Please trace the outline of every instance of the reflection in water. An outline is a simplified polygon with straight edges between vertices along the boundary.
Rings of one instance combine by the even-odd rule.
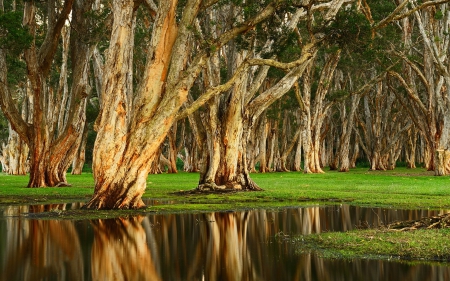
[[[94,241],[92,249],[92,255],[91,268],[93,280],[160,280],[154,267],[152,256],[146,246],[146,234],[144,229],[141,224],[141,218],[136,217],[128,219],[116,219],[96,220],[92,222],[94,229]]]
[[[0,222],[0,260],[2,268],[1,280],[309,280],[450,280],[450,267],[443,265],[408,265],[396,262],[357,259],[350,261],[322,259],[313,254],[296,255],[294,246],[286,240],[273,238],[277,236],[306,234],[328,231],[344,231],[359,227],[371,227],[398,221],[436,215],[445,212],[425,211],[407,211],[351,207],[347,205],[328,207],[295,208],[278,211],[258,210],[230,213],[151,215],[141,217],[86,221],[30,220],[20,214],[66,208],[62,205],[47,207],[12,207],[4,209]]]
[[[22,220],[21,219],[6,219],[6,232],[2,232],[0,237],[6,237],[6,242],[2,250],[1,255],[6,257],[3,261],[2,280],[83,280],[83,276],[80,276],[80,272],[83,272],[83,259],[77,233],[73,222],[69,221],[55,220]],[[9,215],[17,215],[21,213],[36,212],[42,211],[50,206],[34,206],[30,207],[9,207],[5,209],[4,214]],[[63,210],[65,205],[53,205],[49,207],[55,210]]]

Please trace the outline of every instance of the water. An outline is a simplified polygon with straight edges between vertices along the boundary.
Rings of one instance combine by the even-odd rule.
[[[79,204],[63,205],[20,207],[3,207],[0,211],[0,252],[1,280],[200,280],[413,280],[450,280],[450,266],[445,264],[439,265],[420,264],[410,265],[396,261],[323,259],[313,254],[296,254],[294,245],[286,237],[303,234],[350,230],[356,227],[374,227],[402,220],[409,220],[445,213],[449,211],[419,211],[352,207],[347,205],[324,207],[293,208],[281,210],[253,210],[241,212],[225,212],[202,214],[182,214],[152,215],[130,218],[95,220],[36,220],[32,213],[47,211],[57,213],[60,209],[79,208]]]

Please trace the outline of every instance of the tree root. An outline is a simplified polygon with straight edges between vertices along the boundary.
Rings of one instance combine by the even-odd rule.
[[[450,228],[450,213],[449,213],[438,216],[428,217],[417,220],[409,221],[405,221],[393,223],[388,225],[388,230],[400,232],[401,231],[411,231],[419,229],[435,229]]]
[[[59,182],[59,183],[54,186],[56,187],[71,187],[72,185],[66,182]]]

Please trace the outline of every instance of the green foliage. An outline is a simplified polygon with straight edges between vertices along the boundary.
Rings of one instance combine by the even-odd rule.
[[[29,33],[28,29],[22,26],[23,14],[19,11],[10,11],[8,12],[0,12],[0,48],[6,51],[6,61],[8,69],[8,85],[13,86],[25,81],[26,73],[26,63],[21,59],[21,55],[24,50],[30,47],[33,41],[33,36]]]
[[[434,17],[436,20],[440,20],[443,19],[444,15],[442,11],[438,9],[435,14]]]
[[[368,20],[362,13],[358,12],[354,6],[350,9],[341,9],[338,13],[333,21],[329,23],[324,23],[324,25],[318,29],[325,34],[327,42],[332,46],[335,45],[342,49],[347,49],[353,52],[363,52],[370,46],[372,33],[371,26]]]
[[[371,11],[372,17],[375,22],[378,22],[385,18],[396,9],[396,5],[394,1],[388,0],[368,0],[367,2],[370,7],[371,7]]]
[[[283,115],[281,115],[285,110],[289,110],[291,114],[296,111],[297,108],[298,110],[299,105],[297,100],[295,96],[294,90],[290,90],[284,95],[270,106],[266,111],[266,117],[271,120],[277,120],[279,121],[279,125],[282,126],[282,121]],[[294,119],[294,125],[296,122],[294,117]]]
[[[147,51],[148,45],[151,39],[151,19],[150,17],[143,7],[140,7],[137,12],[137,19],[136,23],[134,43],[135,47],[134,55],[133,72],[134,72],[133,79],[134,86],[136,86],[140,83],[140,79],[143,75],[145,67],[147,56]]]
[[[333,92],[332,92],[327,95],[327,99],[330,101],[336,101],[343,100],[349,96],[351,94],[348,91],[344,90],[338,90]]]
[[[103,51],[108,45],[109,36],[110,32],[110,26],[107,22],[108,17],[111,12],[109,8],[108,9],[109,5],[105,5],[103,9],[99,10],[92,10],[84,14],[85,20],[90,22],[88,30],[82,31],[84,32],[78,31],[82,34],[76,37],[86,41],[94,43],[99,43],[98,45],[100,50]]]
[[[8,129],[8,122],[6,118],[3,114],[1,110],[0,111],[0,148],[2,143],[6,143],[9,134]]]
[[[6,60],[8,68],[8,85],[16,85],[22,82],[26,81],[26,75],[27,73],[26,64],[22,59],[21,61],[20,57],[14,56],[8,54],[6,57]]]
[[[31,45],[33,40],[33,36],[29,33],[28,29],[22,26],[22,21],[23,17],[22,12],[16,11],[9,12],[5,12],[0,14],[0,48],[4,49],[9,51],[11,55],[17,56],[25,49],[29,48]]]

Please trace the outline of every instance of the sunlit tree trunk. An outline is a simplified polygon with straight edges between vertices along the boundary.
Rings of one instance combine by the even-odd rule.
[[[113,1],[112,11],[113,15],[113,23],[109,49],[103,74],[102,96],[101,112],[96,122],[97,136],[94,147],[93,164],[93,170],[95,182],[95,192],[93,198],[87,203],[87,208],[103,209],[120,208],[126,209],[143,207],[141,197],[145,190],[147,175],[150,171],[151,165],[155,160],[159,160],[158,150],[171,124],[165,126],[161,123],[161,135],[154,131],[154,125],[147,129],[143,124],[154,122],[151,118],[157,109],[158,96],[163,94],[162,87],[167,78],[167,73],[169,58],[175,41],[177,29],[174,19],[176,5],[176,1],[168,1],[161,5],[161,12],[155,20],[154,39],[151,50],[153,57],[147,63],[147,68],[145,73],[146,85],[141,86],[140,95],[135,98],[138,102],[134,111],[129,101],[132,91],[129,73],[132,68],[133,45],[135,18],[133,1]],[[142,142],[144,138],[147,143],[144,148]]]
[[[220,112],[226,112],[220,119],[221,130],[220,131],[221,142],[214,143],[219,147],[220,155],[220,159],[217,166],[210,165],[207,172],[201,173],[201,177],[199,189],[241,189],[260,190],[250,177],[245,157],[246,153],[246,147],[252,128],[262,113],[275,101],[285,94],[293,85],[300,75],[301,76],[310,60],[315,54],[315,44],[312,43],[307,46],[302,54],[301,58],[297,61],[299,65],[291,69],[284,77],[254,98],[253,95],[257,92],[248,88],[247,80],[249,77],[247,72],[240,74],[230,95],[227,99],[228,103],[220,105],[227,107],[221,107]],[[245,55],[239,54],[236,60],[241,60]],[[267,72],[268,69],[263,68],[261,71]],[[255,88],[260,89],[261,83]],[[235,67],[240,63],[235,61]],[[237,73],[233,73],[234,78]]]
[[[187,48],[202,1],[198,0],[189,0],[183,5],[182,14],[177,19],[177,0],[160,2],[155,16],[145,70],[140,84],[135,92],[130,88],[132,83],[130,74],[133,53],[134,23],[134,1],[124,0],[114,0],[112,4],[113,23],[111,37],[103,74],[102,100],[101,111],[96,123],[98,133],[94,148],[93,170],[95,181],[94,195],[85,208],[100,209],[122,209],[139,208],[144,206],[141,197],[145,190],[147,176],[153,163],[158,160],[158,150],[175,120],[185,118],[196,105],[200,106],[222,90],[214,88],[201,95],[204,99],[182,111],[187,112],[183,117],[177,113],[187,99],[189,91],[211,54],[211,47],[206,50],[198,49],[191,59]],[[214,42],[215,50],[219,49],[237,35],[248,30],[271,15],[279,3],[271,2],[254,17],[241,25],[235,27]]]
[[[53,137],[51,134],[53,128],[49,127],[53,125],[54,119],[52,106],[56,106],[52,90],[47,85],[46,81],[57,46],[57,41],[60,36],[61,32],[72,6],[72,2],[67,1],[58,18],[54,11],[55,7],[49,3],[49,12],[48,20],[50,24],[45,40],[39,51],[34,43],[29,50],[25,51],[25,59],[27,64],[28,74],[28,78],[30,82],[33,99],[33,129],[29,138],[31,158],[29,187],[54,186],[60,182],[60,179],[53,174],[49,173],[47,169],[50,164],[51,152],[51,148],[56,148],[56,145],[51,147]],[[26,2],[24,12],[24,25],[28,26],[32,32],[35,32],[37,23],[35,12],[36,8],[34,2]]]
[[[229,96],[223,99],[217,99],[212,103],[209,104],[209,127],[207,130],[208,149],[210,156],[200,172],[200,179],[198,189],[249,189],[258,188],[250,178],[248,170],[245,169],[244,164],[246,160],[246,152],[244,152],[244,147],[247,143],[243,141],[243,119],[242,110],[245,100],[245,96],[247,84],[247,74],[243,73],[237,80]],[[235,60],[232,65],[235,70],[242,64],[244,55],[240,54],[236,54],[232,42],[229,56]],[[219,62],[217,57],[211,64],[210,79],[215,79],[219,78],[217,71],[219,71]]]

